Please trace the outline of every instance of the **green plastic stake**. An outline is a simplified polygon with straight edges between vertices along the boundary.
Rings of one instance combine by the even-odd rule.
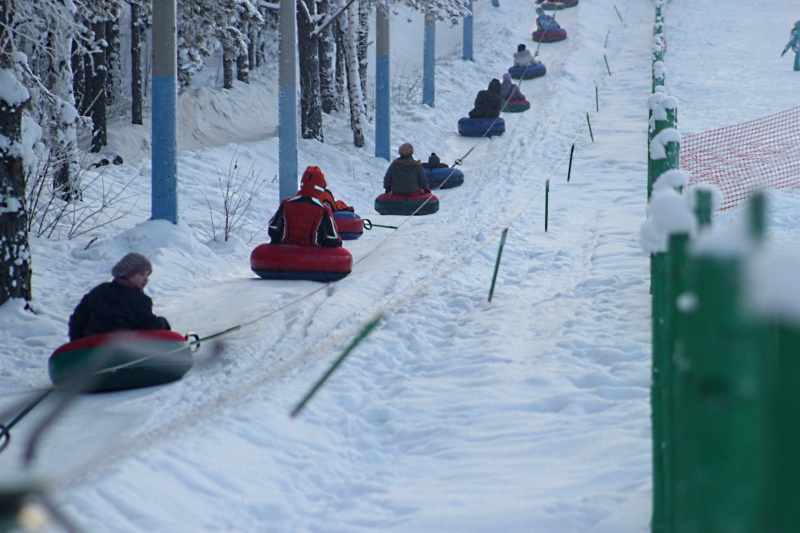
[[[592,142],[594,142],[594,140],[589,117],[588,111],[586,114],[586,118],[589,131]]]
[[[597,84],[595,87],[595,95],[596,107],[596,111],[599,112],[599,94]]]
[[[605,64],[607,68],[607,71],[610,77],[612,75],[610,69],[606,55],[604,53],[603,57],[604,57]]]
[[[550,180],[548,179],[546,180],[545,195],[545,218],[544,229],[546,233],[548,229],[548,220],[549,204],[549,200]]]
[[[499,245],[498,254],[496,260],[493,274],[488,298],[488,302],[491,303],[495,286],[496,280],[498,274],[500,261],[508,230],[506,227],[502,232]]]
[[[290,414],[292,418],[296,417],[308,402],[329,378],[333,373],[341,364],[350,353],[360,342],[364,340],[375,327],[384,315],[381,314],[365,325],[354,339],[345,349],[342,353],[334,362],[328,370],[315,384],[312,388],[297,405]]]
[[[571,147],[568,166],[567,182],[571,181],[570,180],[571,172],[573,157],[575,146],[574,142]]]

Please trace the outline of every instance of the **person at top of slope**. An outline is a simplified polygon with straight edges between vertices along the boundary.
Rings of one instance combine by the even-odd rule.
[[[536,23],[538,31],[542,32],[546,32],[561,29],[560,25],[556,22],[555,18],[545,13],[544,9],[541,7],[537,7],[536,10],[537,16]]]
[[[154,315],[152,311],[152,300],[143,292],[152,271],[152,265],[147,257],[139,253],[132,252],[127,254],[116,263],[111,271],[114,280],[98,285],[83,297],[70,317],[68,325],[70,341],[97,334],[131,330],[171,330],[170,324],[165,318]]]
[[[394,193],[399,194],[430,193],[430,188],[424,171],[420,161],[413,159],[413,146],[409,143],[403,143],[398,150],[399,157],[392,162],[385,173],[383,181],[383,186],[386,193]]]
[[[498,118],[502,109],[503,104],[503,100],[500,95],[501,89],[501,85],[500,81],[496,79],[492,79],[487,89],[479,91],[474,102],[474,107],[469,113],[469,118]]]
[[[525,100],[526,98],[520,91],[518,86],[511,81],[511,77],[509,73],[505,73],[503,76],[503,82],[501,83],[501,87],[500,96],[505,100]]]
[[[795,53],[795,57],[793,71],[800,71],[800,21],[796,21],[790,33],[790,39],[782,52],[781,57],[791,48]]]
[[[297,196],[285,199],[281,203],[278,209],[269,222],[268,231],[272,244],[288,244],[306,246],[335,247],[342,245],[342,239],[336,229],[330,209],[318,197],[327,185],[324,175],[319,167],[309,166],[305,171],[301,181],[301,188]]]
[[[517,48],[517,52],[514,53],[514,66],[519,67],[526,67],[539,65],[541,62],[537,60],[533,54],[527,49],[525,44],[519,44]]]

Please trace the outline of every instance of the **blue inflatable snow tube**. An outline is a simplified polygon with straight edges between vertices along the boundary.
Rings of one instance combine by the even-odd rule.
[[[358,239],[364,232],[363,222],[360,216],[352,212],[346,211],[337,211],[333,213],[333,219],[340,237],[344,240],[353,240]]]
[[[505,123],[503,118],[478,118],[462,117],[458,122],[458,131],[461,136],[476,137],[502,135],[505,130]]]
[[[464,174],[460,169],[454,168],[448,168],[436,168],[434,169],[424,168],[428,183],[431,189],[444,189],[453,188],[462,185],[464,181]]]
[[[513,79],[531,79],[542,76],[546,74],[546,66],[542,63],[527,67],[517,66],[513,66],[508,69],[508,72]]]

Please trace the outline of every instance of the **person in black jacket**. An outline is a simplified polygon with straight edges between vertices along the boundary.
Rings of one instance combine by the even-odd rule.
[[[429,157],[427,162],[423,162],[421,165],[423,168],[432,170],[442,168],[449,168],[449,165],[441,162],[439,157],[435,153],[431,153]]]
[[[422,168],[421,162],[413,158],[413,146],[409,143],[403,143],[398,150],[399,157],[392,162],[384,175],[383,186],[386,193],[394,193],[406,195],[417,193],[430,193],[430,188],[424,171]]]
[[[93,335],[118,331],[135,330],[171,330],[170,324],[165,318],[154,315],[152,311],[152,300],[143,292],[152,271],[152,265],[145,255],[133,252],[124,256],[112,269],[113,281],[99,284],[82,298],[69,319],[69,335],[70,341]]]
[[[487,90],[481,90],[477,95],[474,103],[474,107],[469,113],[469,118],[498,118],[500,114],[503,105],[503,101],[500,95],[501,89],[501,82],[497,79],[492,79]]]

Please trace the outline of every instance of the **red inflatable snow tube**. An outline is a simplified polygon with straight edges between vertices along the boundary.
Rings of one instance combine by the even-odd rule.
[[[81,388],[81,392],[110,392],[159,385],[180,379],[192,367],[193,359],[189,344],[183,335],[169,330],[135,330],[108,333],[89,336],[64,344],[53,352],[48,361],[48,371],[52,382],[58,386],[75,383]]]
[[[565,8],[574,7],[578,5],[578,0],[560,0],[556,1],[548,1],[538,2],[543,10],[547,11],[560,10]]]
[[[349,251],[342,247],[330,247],[287,245],[279,245],[267,243],[258,246],[251,252],[250,265],[253,272],[263,279],[286,280],[307,280],[324,282],[341,280],[352,271],[352,256]]]
[[[532,40],[538,42],[554,42],[563,40],[567,38],[567,31],[561,27],[557,29],[552,29],[545,31],[541,31],[537,30],[532,33]]]
[[[337,211],[332,214],[337,231],[343,240],[353,240],[357,239],[363,234],[364,228],[363,221],[360,216],[352,212],[346,211]]]

